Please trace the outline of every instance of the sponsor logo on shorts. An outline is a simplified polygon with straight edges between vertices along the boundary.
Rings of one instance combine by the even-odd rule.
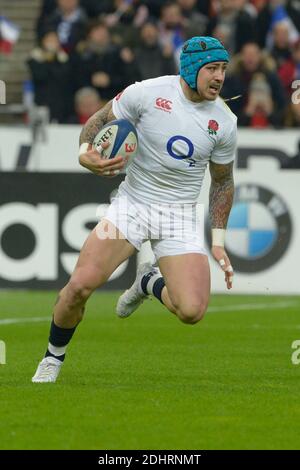
[[[164,111],[170,113],[172,109],[172,101],[160,97],[156,99],[155,106],[156,109],[159,109]]]

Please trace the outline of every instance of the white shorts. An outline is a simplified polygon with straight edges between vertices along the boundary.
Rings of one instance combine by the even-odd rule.
[[[132,245],[139,251],[143,242],[150,240],[152,250],[157,260],[162,257],[190,253],[198,253],[207,255],[204,245],[204,213],[203,206],[199,204],[165,204],[157,203],[155,205],[138,201],[132,196],[120,188],[116,196],[112,201],[103,218],[111,222]]]

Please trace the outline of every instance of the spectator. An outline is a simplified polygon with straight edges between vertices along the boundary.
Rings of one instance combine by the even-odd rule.
[[[281,67],[283,63],[291,58],[291,45],[289,35],[289,29],[288,25],[286,21],[280,21],[275,24],[272,30],[272,40],[273,46],[270,52],[272,56],[276,61],[277,69]]]
[[[101,14],[101,13],[105,12],[109,10],[111,4],[111,0],[80,0],[80,5],[89,17],[94,18]],[[41,14],[40,12],[39,22],[43,23],[44,19],[53,13],[57,7],[57,0],[43,0],[41,8]]]
[[[215,11],[215,0],[197,0],[197,8],[199,12],[210,18],[211,17],[213,17],[216,12]]]
[[[286,91],[287,96],[290,97],[291,93],[293,93],[292,84],[295,80],[300,80],[300,39],[292,47],[292,55],[290,59],[282,64],[278,71],[281,81]]]
[[[101,17],[110,30],[115,41],[121,46],[123,45],[133,47],[138,44],[138,30],[147,20],[149,16],[149,11],[147,6],[140,0],[112,0],[110,3],[110,8],[109,12]]]
[[[76,90],[82,87],[91,86],[97,89],[103,100],[108,100],[112,98],[128,84],[126,72],[127,68],[122,59],[120,54],[121,52],[120,48],[112,43],[110,33],[106,25],[101,20],[96,20],[90,24],[86,41],[81,42],[76,49],[76,53],[72,56],[72,64],[74,85]]]
[[[38,20],[38,25],[42,26],[47,18],[57,9],[57,0],[43,0],[42,3]],[[38,32],[42,34],[42,30],[39,30],[39,26],[38,28]]]
[[[223,42],[229,53],[234,54],[240,51],[244,44],[255,40],[255,25],[254,20],[250,15],[250,14],[242,9],[242,3],[239,8],[236,5],[236,0],[219,0],[219,10],[216,16],[211,19],[208,26],[207,34],[216,37]]]
[[[85,87],[78,90],[75,95],[74,99],[75,113],[68,121],[68,123],[84,125],[90,117],[100,109],[104,105],[98,93],[94,88],[89,87]]]
[[[166,3],[166,0],[145,0],[143,3],[146,5],[149,11],[150,16],[156,19],[157,20],[159,19],[162,6]],[[204,0],[200,0],[202,1]]]
[[[72,110],[72,95],[70,87],[70,68],[69,57],[61,47],[56,32],[47,32],[41,40],[41,46],[33,50],[28,61],[29,70],[30,69],[35,92],[35,103],[40,106],[47,106],[49,109],[51,121],[62,123],[66,121]]]
[[[163,75],[171,75],[176,73],[176,67],[172,52],[169,47],[165,47],[165,51],[159,44],[159,35],[157,26],[153,23],[149,22],[142,27],[140,34],[141,37],[140,46],[135,50],[136,62],[139,74],[141,80],[157,77]]]
[[[248,94],[248,100],[247,104],[245,108],[245,114],[250,121],[249,123],[250,127],[259,128],[265,128],[270,126],[271,122],[269,118],[273,112],[275,104],[272,98],[272,92],[271,87],[267,80],[266,76],[262,73],[255,73],[249,85]]]
[[[61,46],[65,51],[69,53],[73,51],[76,45],[84,36],[87,19],[85,13],[79,6],[79,0],[57,0],[58,8],[47,18],[40,25],[40,33],[44,34],[44,32],[51,29],[57,32]]]
[[[120,24],[131,26],[139,27],[145,22],[149,15],[149,11],[147,6],[143,4],[142,0],[111,0],[110,3],[110,7],[106,14],[103,18],[108,27],[112,28]]]
[[[235,5],[238,10],[244,11],[248,13],[252,18],[256,18],[257,16],[257,10],[253,4],[247,0],[235,0]]]
[[[258,45],[254,43],[247,43],[243,48],[240,54],[232,59],[232,65],[225,81],[222,94],[226,97],[231,97],[242,94],[242,98],[231,102],[230,106],[233,112],[237,114],[239,121],[239,125],[244,126],[261,127],[274,126],[279,127],[283,124],[283,120],[286,103],[284,91],[280,81],[276,73],[276,68],[274,60],[269,56],[264,54],[260,49]]]
[[[110,10],[111,0],[80,0],[80,4],[88,16],[92,19],[93,19],[106,12]]]
[[[288,127],[293,127],[299,129],[300,127],[300,105],[299,98],[298,99],[298,103],[297,101],[290,103],[286,114],[285,125]],[[298,91],[298,95],[299,97],[299,92]]]
[[[293,35],[300,31],[300,12],[298,7],[297,9],[297,4],[299,7],[299,0],[294,4],[294,0],[269,0],[259,13],[256,22],[256,29],[258,33],[258,39],[259,45],[263,48],[267,45],[268,39],[268,33],[269,35],[273,25],[276,21],[284,19],[288,20],[289,26],[292,33],[293,31]],[[296,40],[295,36],[292,41]]]
[[[177,67],[179,67],[179,58],[181,47],[183,43],[185,38],[184,27],[184,18],[181,11],[179,4],[172,2],[166,2],[162,7],[160,16],[160,20],[158,24],[159,32],[159,41],[163,49],[166,51],[167,47],[169,51],[171,51],[174,57]]]
[[[197,0],[176,0],[181,9],[182,14],[184,18],[184,23],[183,21],[185,32],[185,37],[188,38],[195,36],[201,36],[205,34],[207,28],[208,18],[197,10]]]
[[[269,0],[251,0],[251,4],[256,8],[257,12],[261,11],[265,6],[267,2],[268,3]]]

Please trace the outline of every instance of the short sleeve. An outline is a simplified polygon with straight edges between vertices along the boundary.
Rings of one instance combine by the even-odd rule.
[[[211,161],[218,164],[227,164],[233,161],[235,157],[236,150],[237,144],[237,125],[235,121],[230,129],[221,137],[213,151],[211,157]]]
[[[117,119],[126,119],[130,121],[135,124],[140,118],[142,113],[143,99],[143,87],[141,82],[136,82],[128,87],[120,93],[113,99],[112,106],[113,113]]]

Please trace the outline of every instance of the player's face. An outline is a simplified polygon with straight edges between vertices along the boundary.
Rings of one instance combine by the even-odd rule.
[[[225,79],[225,74],[227,66],[227,62],[214,62],[206,65],[201,68],[198,74],[197,81],[197,91],[200,96],[203,99],[212,101],[216,99],[219,95]]]

